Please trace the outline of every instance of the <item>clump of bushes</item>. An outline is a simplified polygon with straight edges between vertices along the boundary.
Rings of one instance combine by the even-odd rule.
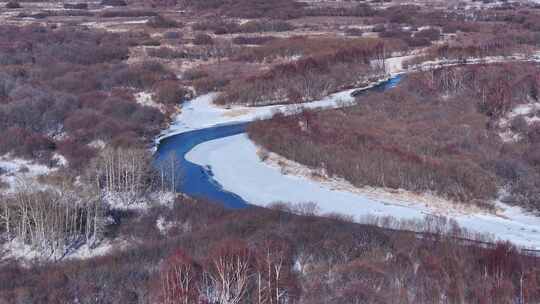
[[[345,34],[349,36],[356,36],[361,37],[363,34],[363,30],[356,28],[349,28],[345,30]]]
[[[289,22],[277,20],[254,20],[241,24],[231,21],[226,21],[222,19],[212,19],[210,20],[205,20],[197,23],[192,26],[193,30],[202,31],[210,31],[217,35],[236,33],[246,33],[269,32],[281,32],[293,30],[294,26]]]
[[[419,38],[424,38],[429,40],[430,41],[435,41],[439,39],[441,34],[440,35],[440,30],[436,28],[427,28],[429,29],[424,29],[419,31],[414,34],[414,37]]]
[[[230,17],[243,18],[251,18],[288,19],[296,18],[304,15],[305,4],[294,0],[275,0],[271,1],[263,0],[239,0],[235,1],[219,0],[188,0],[184,2],[190,6],[200,9],[219,9],[222,14]]]
[[[67,157],[73,170],[86,166],[93,152],[85,146],[95,140],[102,140],[108,144],[142,147],[158,133],[165,118],[159,110],[137,104],[132,92],[149,91],[159,82],[177,79],[173,73],[157,62],[146,62],[130,65],[121,62],[127,58],[130,34],[115,34],[102,31],[85,30],[81,31],[69,27],[54,29],[38,26],[0,26],[0,62],[1,67],[10,66],[0,72],[0,100],[9,102],[0,106],[0,155],[11,152],[49,165],[52,155],[58,152]],[[27,41],[32,41],[34,48],[23,47]]]

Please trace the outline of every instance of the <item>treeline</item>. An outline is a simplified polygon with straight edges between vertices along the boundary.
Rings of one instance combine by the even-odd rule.
[[[65,27],[58,28],[31,25],[23,27],[0,26],[0,65],[2,69],[0,75],[0,154],[12,152],[24,157],[35,159],[48,164],[53,153],[58,152],[65,156],[73,168],[80,168],[97,153],[88,143],[99,141],[122,147],[144,147],[158,133],[165,120],[165,115],[155,107],[143,106],[136,102],[133,94],[143,91],[156,93],[155,101],[171,108],[189,93],[179,82],[174,74],[159,63],[150,61],[128,65],[124,62],[129,56],[128,48],[132,45],[144,42],[146,36],[135,33],[116,34],[79,28]]]
[[[535,154],[537,125],[522,124],[523,141],[516,142],[502,142],[498,121],[516,105],[538,100],[538,68],[524,64],[494,65],[449,68],[408,75],[397,88],[388,92],[359,96],[357,106],[343,110],[335,110],[320,112],[307,111],[295,116],[276,115],[273,119],[254,123],[249,128],[250,137],[265,148],[313,168],[321,169],[330,176],[340,176],[360,187],[368,185],[373,186],[406,189],[419,192],[433,191],[452,200],[483,205],[497,196],[501,187],[511,187],[512,197],[505,198],[515,203],[530,208],[538,209],[538,180],[539,175]]]
[[[540,275],[538,258],[522,255],[519,250],[508,243],[482,247],[461,243],[450,236],[433,235],[420,238],[411,233],[390,231],[370,226],[360,225],[337,219],[287,213],[274,209],[251,208],[244,210],[228,210],[212,203],[180,199],[173,209],[156,208],[143,215],[125,215],[122,225],[115,228],[116,236],[139,241],[126,251],[116,251],[106,256],[79,261],[65,261],[54,264],[37,264],[25,269],[14,263],[0,264],[0,299],[12,303],[60,303],[77,301],[81,303],[355,303],[534,303],[540,297],[538,286]],[[170,226],[165,232],[160,232],[155,224],[161,214]]]

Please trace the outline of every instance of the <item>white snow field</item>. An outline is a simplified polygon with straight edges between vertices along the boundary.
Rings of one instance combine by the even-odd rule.
[[[263,206],[276,202],[315,202],[322,213],[338,213],[351,216],[358,222],[367,216],[391,216],[401,220],[422,220],[426,215],[443,216],[453,219],[462,227],[471,232],[491,235],[495,239],[511,241],[517,245],[533,249],[540,249],[540,218],[528,213],[517,207],[511,207],[499,202],[497,206],[501,209],[495,214],[476,210],[472,211],[448,206],[445,210],[401,197],[395,199],[390,196],[370,195],[369,191],[364,192],[337,189],[332,185],[319,182],[303,176],[293,175],[284,175],[280,169],[261,161],[257,153],[258,148],[244,133],[203,143],[197,146],[186,155],[186,159],[201,166],[209,167],[213,172],[215,180],[226,190],[237,194],[250,203]]]

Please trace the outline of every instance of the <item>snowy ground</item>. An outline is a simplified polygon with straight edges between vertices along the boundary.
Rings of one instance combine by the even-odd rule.
[[[15,239],[0,246],[0,251],[5,251],[5,255],[2,259],[6,260],[13,259],[19,261],[24,265],[29,265],[30,262],[35,261],[50,261],[61,260],[84,259],[95,257],[104,256],[111,253],[114,250],[121,250],[126,248],[129,246],[129,242],[122,240],[104,240],[95,246],[91,247],[89,245],[85,244],[67,253],[58,252],[56,255],[44,256],[41,251],[21,241]]]
[[[135,98],[137,103],[143,106],[146,106],[155,108],[161,111],[162,112],[164,112],[164,106],[159,104],[155,102],[152,93],[144,91],[135,94]]]
[[[364,216],[390,216],[406,221],[423,219],[427,215],[442,215],[452,218],[461,226],[472,232],[493,235],[494,238],[511,241],[520,246],[540,249],[540,218],[525,212],[519,208],[496,203],[500,210],[495,214],[446,206],[446,210],[429,204],[425,199],[423,203],[406,195],[383,195],[370,189],[337,188],[335,184],[322,183],[304,176],[285,174],[278,168],[261,161],[257,154],[257,148],[244,134],[206,142],[196,147],[185,156],[188,160],[202,166],[210,167],[214,175],[214,179],[222,185],[224,189],[237,194],[250,203],[265,206],[275,202],[315,202],[323,213],[338,213],[352,216],[359,222]]]
[[[23,183],[35,183],[37,177],[47,174],[54,170],[44,165],[38,164],[31,161],[7,155],[0,156],[0,182],[5,184],[6,188],[2,189],[0,186],[0,191],[8,192],[12,191],[18,187],[23,186]],[[63,158],[59,155],[59,163],[63,163]]]
[[[120,210],[136,210],[143,211],[152,207],[157,206],[164,206],[171,207],[176,199],[176,193],[164,191],[165,192],[155,192],[149,193],[143,196],[139,193],[127,193],[109,192],[105,193],[104,198],[106,202],[111,209]]]

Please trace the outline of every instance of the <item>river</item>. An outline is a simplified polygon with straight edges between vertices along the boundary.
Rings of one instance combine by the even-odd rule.
[[[176,190],[190,196],[215,202],[221,203],[225,206],[231,208],[243,208],[249,206],[249,202],[247,202],[237,194],[224,190],[220,184],[213,179],[213,174],[211,168],[203,167],[186,160],[186,154],[196,146],[205,142],[240,134],[245,133],[248,122],[233,123],[229,123],[181,133],[163,139],[159,142],[155,156],[155,163],[157,167],[161,164],[173,163],[169,161],[173,155],[174,165],[179,177],[176,186]],[[361,91],[355,91],[352,93],[356,96],[372,91],[384,91],[394,87],[401,81],[401,76],[399,75],[372,87]]]

